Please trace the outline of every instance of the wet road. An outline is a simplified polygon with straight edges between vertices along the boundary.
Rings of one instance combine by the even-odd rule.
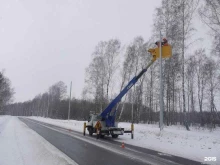
[[[124,165],[122,164],[131,165],[135,165],[133,164],[142,165],[152,164],[159,165],[171,165],[184,164],[191,165],[202,164],[197,162],[182,158],[164,154],[159,153],[155,151],[142,148],[126,144],[126,148],[121,148],[120,143],[112,140],[112,138],[98,139],[98,140],[94,137],[87,136],[83,136],[82,133],[66,130],[68,129],[58,127],[50,124],[43,123],[38,121],[25,118],[18,118],[22,121],[29,127],[35,131],[44,138],[76,162],[80,165]]]

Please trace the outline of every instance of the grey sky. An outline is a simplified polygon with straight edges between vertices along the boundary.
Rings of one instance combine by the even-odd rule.
[[[37,94],[46,91],[50,85],[60,80],[64,81],[68,86],[71,79],[73,82],[73,95],[80,98],[84,82],[85,67],[89,65],[90,56],[93,51],[96,44],[101,40],[107,40],[113,38],[119,38],[124,44],[130,42],[136,35],[142,35],[145,39],[150,37],[152,22],[152,15],[156,6],[159,6],[161,0],[155,0],[150,2],[145,0],[132,1],[124,0],[95,0],[97,1],[85,0],[81,1],[77,0],[0,0],[0,54],[1,58],[0,63],[0,69],[6,69],[6,76],[9,77],[16,92],[15,97],[16,101],[24,101],[32,98]]]
[[[73,97],[80,97],[84,83],[84,78],[85,68],[90,62],[90,56],[93,51],[96,44],[101,40],[108,40],[112,38],[117,38],[121,40],[123,44],[128,44],[135,36],[142,35],[146,41],[151,35],[154,11],[160,4],[160,0],[91,0],[23,0],[0,0],[0,70],[5,68],[6,74],[10,79],[15,90],[15,101],[23,101],[31,99],[37,94],[45,92],[51,85],[60,80],[69,85],[70,81],[73,80]]]

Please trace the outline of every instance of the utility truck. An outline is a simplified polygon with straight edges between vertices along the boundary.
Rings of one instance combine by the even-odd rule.
[[[152,59],[149,63],[138,75],[133,77],[130,81],[124,88],[117,96],[116,98],[112,100],[108,106],[99,114],[93,114],[95,113],[90,114],[90,116],[88,122],[85,127],[86,127],[88,131],[91,136],[95,133],[96,133],[98,138],[100,137],[104,137],[106,135],[110,136],[111,134],[112,138],[116,138],[120,135],[122,135],[125,133],[132,133],[133,129],[131,127],[131,130],[126,130],[123,128],[118,127],[118,123],[115,120],[117,110],[116,108],[114,109],[115,106],[120,102],[122,98],[131,88],[147,70],[156,60],[159,56],[159,48],[154,48],[156,49],[150,49],[148,50],[151,54],[153,58]],[[171,56],[171,48],[169,44],[168,46],[167,40],[164,40],[164,42],[161,42],[162,47],[161,48],[163,56],[161,57],[166,58]],[[158,41],[154,44],[158,45]]]

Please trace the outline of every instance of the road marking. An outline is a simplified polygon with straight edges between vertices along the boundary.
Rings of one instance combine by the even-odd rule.
[[[167,156],[171,157],[173,156],[165,153],[162,153],[158,152],[158,155]]]

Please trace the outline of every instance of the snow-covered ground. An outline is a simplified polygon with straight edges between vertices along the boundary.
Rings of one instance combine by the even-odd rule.
[[[220,164],[220,128],[212,132],[206,129],[204,130],[191,127],[191,131],[187,131],[184,127],[180,126],[175,126],[165,127],[161,134],[157,125],[137,124],[135,126],[135,131],[134,135],[136,140],[131,140],[129,136],[123,136],[119,141],[127,142],[134,145],[151,149],[178,156],[202,162],[204,162],[204,157],[217,157],[217,161],[209,164]],[[121,123],[120,126],[125,128],[131,125],[128,123]]]
[[[191,131],[186,131],[184,127],[179,126],[175,126],[165,127],[161,134],[158,125],[138,124],[134,124],[134,139],[131,139],[129,133],[119,137],[117,140],[118,141],[126,143],[146,148],[151,149],[168,154],[170,154],[210,164],[220,164],[220,130],[219,128],[211,132],[209,130],[200,128],[201,129],[191,128]],[[81,132],[83,131],[83,125],[84,121],[69,120],[62,120],[54,119],[39,117],[29,117],[32,119],[48,123],[65,128],[70,129]],[[204,157],[216,157],[218,161],[214,162],[204,162]],[[130,128],[130,123],[119,123],[119,126],[125,128]]]
[[[56,148],[35,132],[28,127],[16,117],[6,116],[0,116],[0,165],[71,165],[76,163]]]

